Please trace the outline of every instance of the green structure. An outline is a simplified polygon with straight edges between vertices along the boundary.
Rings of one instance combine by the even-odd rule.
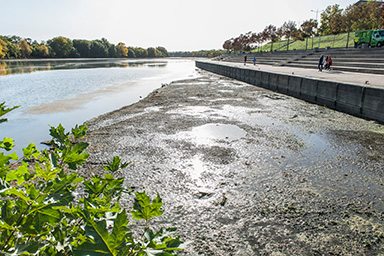
[[[384,30],[366,30],[362,31],[357,31],[355,34],[355,48],[360,47],[366,46],[371,47],[380,47],[384,45]]]

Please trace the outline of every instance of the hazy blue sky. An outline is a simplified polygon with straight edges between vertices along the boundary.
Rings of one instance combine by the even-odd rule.
[[[266,0],[261,1],[251,0],[183,0],[43,0],[0,0],[2,24],[0,28],[0,35],[18,35],[22,37],[29,37],[38,41],[50,39],[56,36],[64,36],[73,39],[97,39],[104,37],[113,43],[124,42],[128,46],[152,47],[163,46],[170,51],[183,50],[220,49],[225,40],[249,31],[260,32],[269,24],[280,26],[286,21],[292,20],[300,23],[317,15],[310,10],[323,10],[328,6],[336,3],[331,0],[312,1],[304,0]],[[357,1],[343,0],[337,2],[342,9]]]

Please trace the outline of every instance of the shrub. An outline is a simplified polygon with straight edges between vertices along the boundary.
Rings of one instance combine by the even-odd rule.
[[[162,201],[158,194],[152,201],[144,192],[135,194],[133,208],[129,213],[120,206],[119,200],[123,194],[132,192],[123,187],[124,178],[114,178],[113,173],[129,165],[116,157],[104,168],[106,172],[103,176],[95,176],[88,180],[84,180],[75,172],[80,165],[86,161],[89,155],[85,151],[89,144],[76,141],[84,137],[87,131],[87,126],[83,125],[74,127],[71,134],[66,132],[63,126],[50,127],[52,149],[39,151],[33,143],[23,149],[23,158],[18,163],[13,162],[19,159],[16,153],[8,154],[0,152],[0,254],[11,255],[101,255],[174,255],[183,248],[183,243],[178,237],[174,238],[170,236],[176,228],[161,229],[156,232],[152,231],[148,223],[154,217],[162,215]],[[129,228],[128,213],[136,220],[145,221],[146,225],[140,237],[136,237]],[[14,140],[5,137],[0,143],[0,148],[8,153],[14,146]],[[6,108],[5,103],[0,103],[0,118],[14,108]],[[0,123],[8,120],[0,119]]]

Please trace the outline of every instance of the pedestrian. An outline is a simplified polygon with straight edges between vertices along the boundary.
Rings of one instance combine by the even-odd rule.
[[[328,63],[328,60],[329,56],[326,56],[324,62],[324,69],[327,70],[327,69],[328,65],[327,67]]]
[[[244,65],[246,65],[247,60],[247,56],[245,54],[244,59]]]
[[[327,68],[325,68],[329,71],[331,71],[332,61],[331,55],[330,57],[329,55],[326,65]]]
[[[253,63],[255,66],[256,62],[256,57],[254,57],[253,59]]]
[[[324,61],[324,57],[325,56],[321,55],[319,60],[318,67],[319,71],[322,72]]]

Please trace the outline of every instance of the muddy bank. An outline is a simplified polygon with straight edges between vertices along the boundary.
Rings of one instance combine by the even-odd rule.
[[[201,71],[199,78],[174,82],[153,92],[146,98],[135,104],[88,121],[90,131],[86,139],[90,144],[89,148],[90,158],[82,173],[88,175],[115,155],[134,163],[118,175],[126,177],[125,185],[139,191],[143,190],[152,195],[159,193],[163,199],[165,214],[157,220],[156,225],[178,227],[181,237],[192,242],[183,255],[379,255],[384,249],[384,141],[384,126],[279,94]]]

